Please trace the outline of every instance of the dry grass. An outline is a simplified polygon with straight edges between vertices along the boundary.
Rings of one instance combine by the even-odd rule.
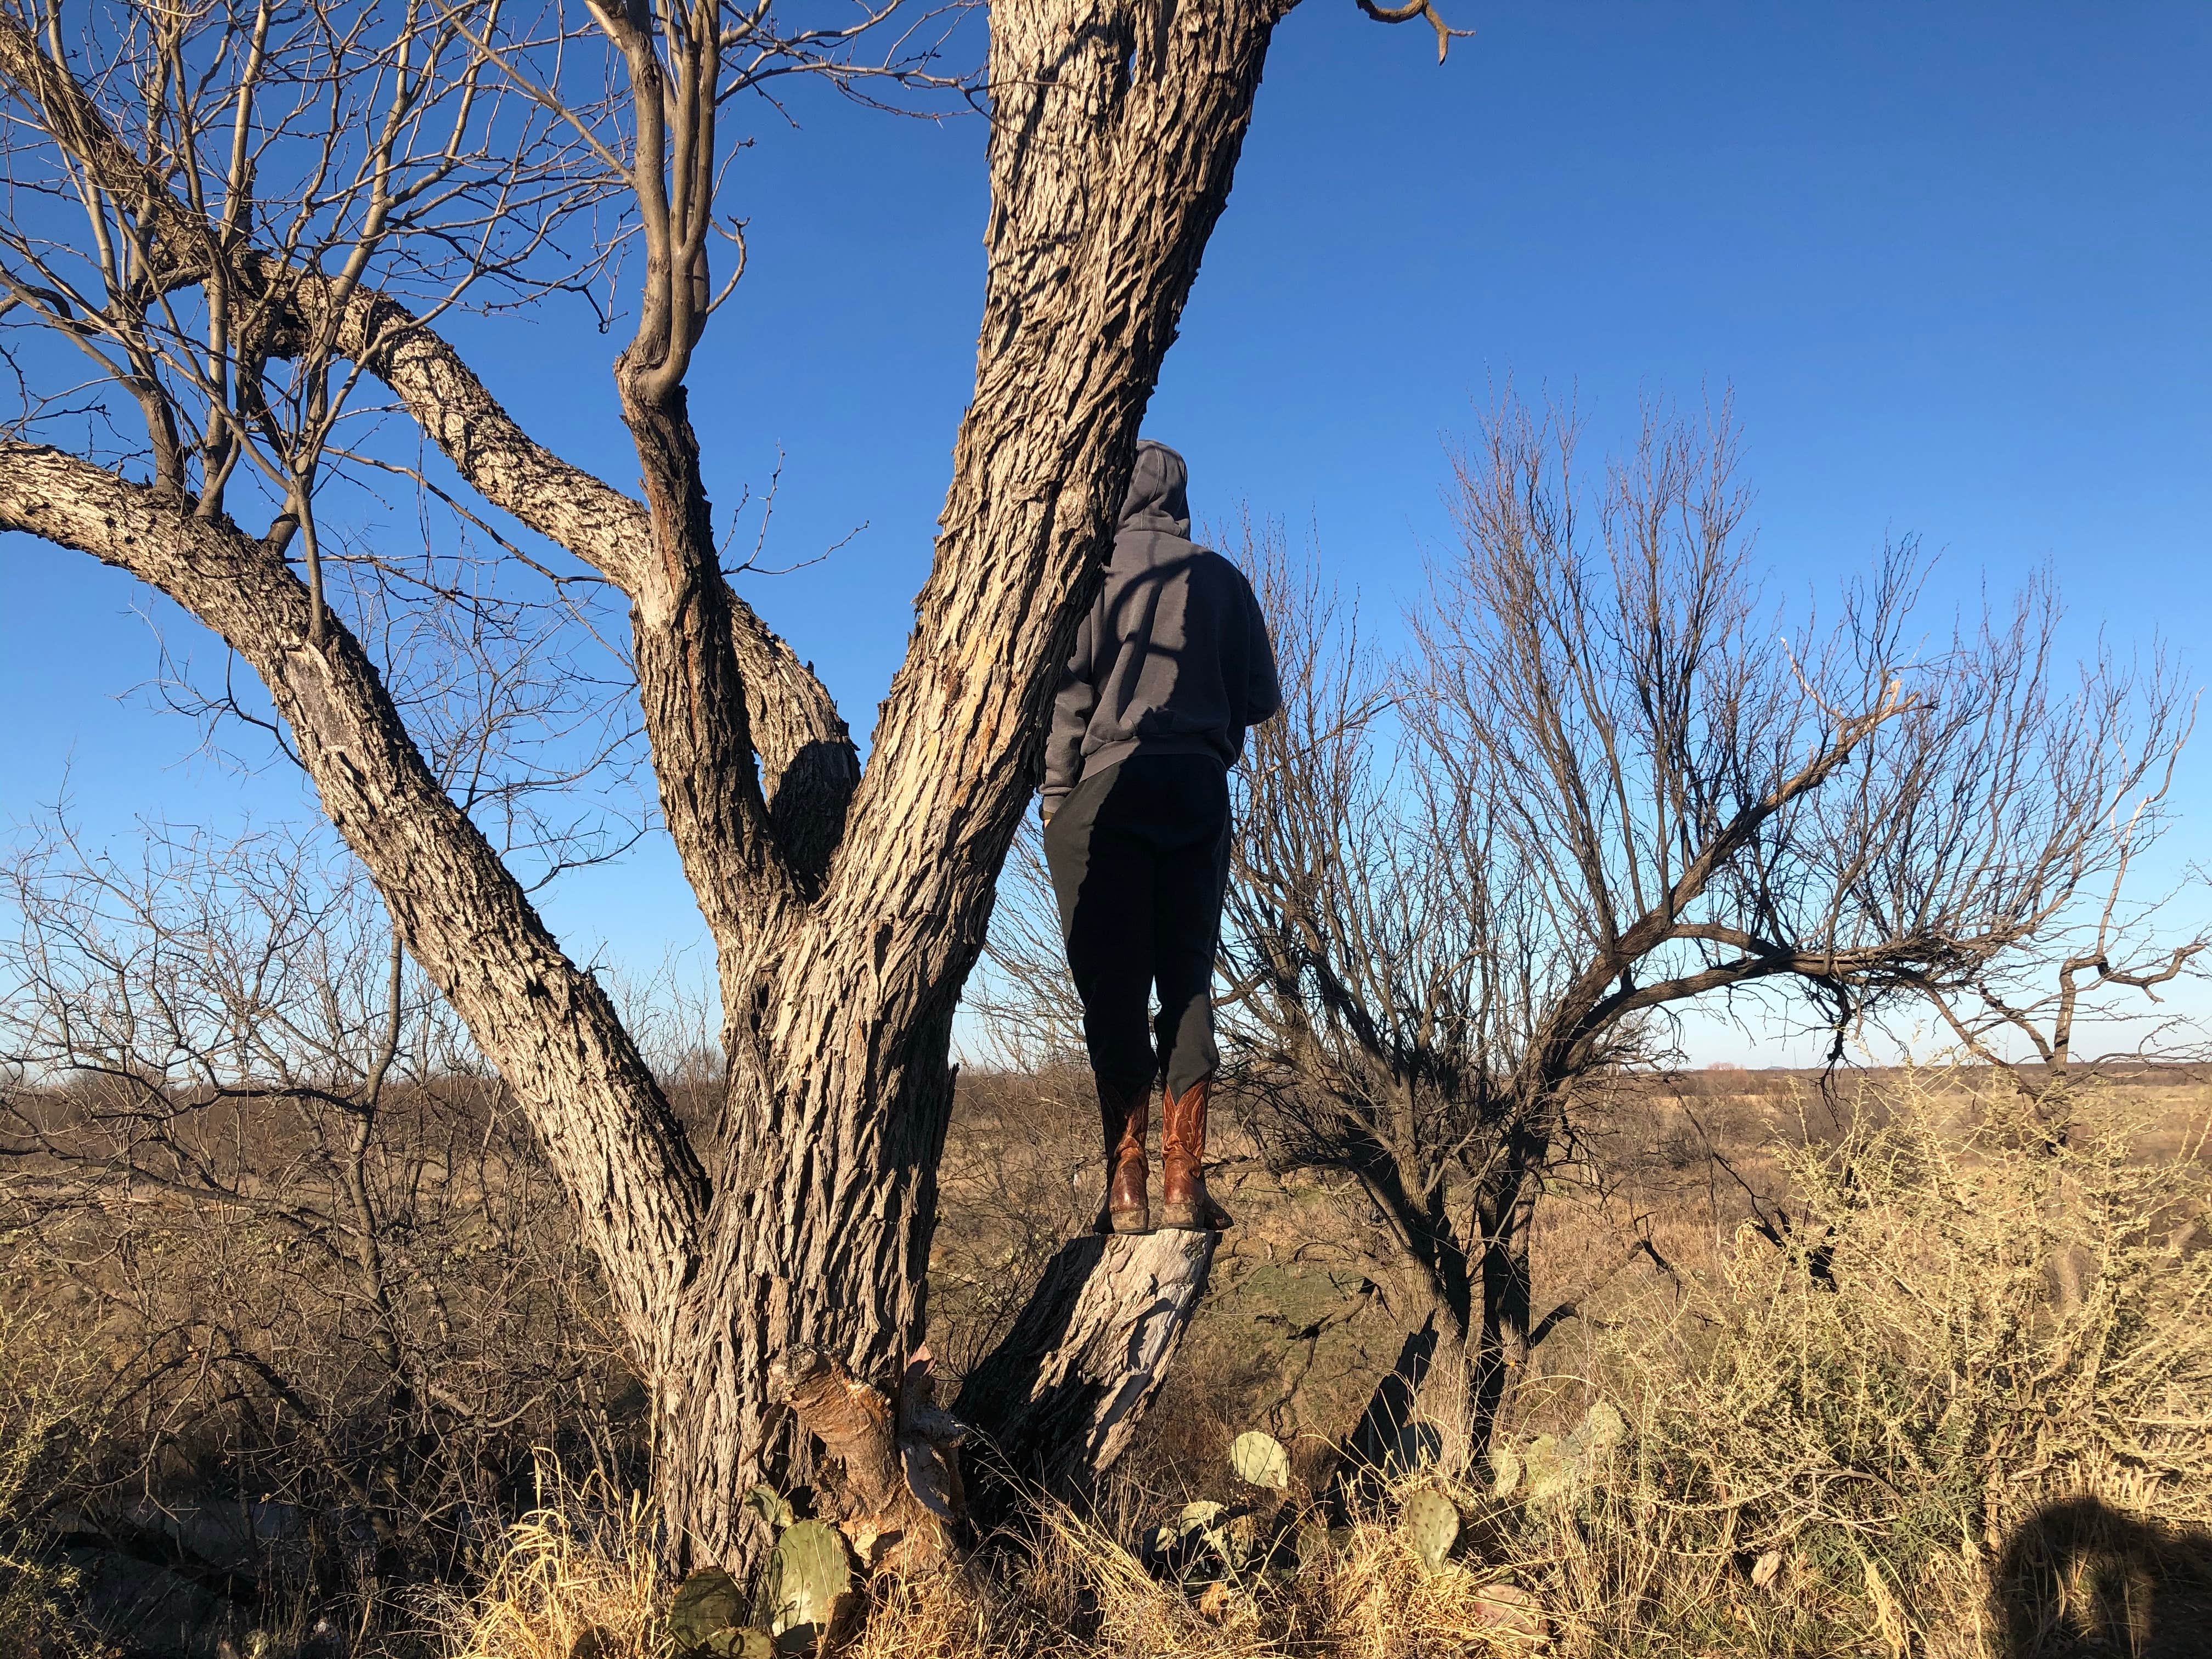
[[[0,1654],[16,1659],[74,1654],[80,1650],[61,1613],[74,1577],[40,1547],[34,1528],[53,1499],[90,1453],[101,1427],[94,1404],[100,1399],[96,1372],[76,1334],[52,1315],[22,1311],[0,1298]]]
[[[1534,1591],[1551,1624],[1551,1651],[1595,1659],[1688,1655],[1768,1658],[1994,1659],[2191,1654],[2189,1631],[2212,1627],[2212,1178],[2199,1133],[2146,1159],[2140,1115],[2107,1104],[2070,1149],[2040,1151],[2003,1100],[1904,1078],[1886,1084],[1881,1107],[1837,1137],[1781,1136],[1766,1153],[1791,1223],[1784,1249],[1743,1226],[1720,1234],[1677,1286],[1653,1275],[1626,1287],[1581,1340],[1578,1365],[1528,1380],[1505,1438],[1513,1445],[1608,1398],[1632,1425],[1626,1443],[1576,1488],[1543,1500],[1493,1496],[1477,1471],[1455,1485],[1471,1543],[1457,1560],[1425,1571],[1382,1510],[1320,1544],[1310,1526],[1294,1569],[1181,1588],[1148,1573],[1133,1542],[1152,1514],[1140,1504],[1110,1520],[1052,1509],[979,1552],[960,1575],[920,1584],[882,1583],[854,1648],[857,1659],[1132,1659],[1152,1656],[1392,1659],[1528,1650],[1492,1617],[1501,1582]],[[580,1526],[567,1509],[526,1522],[452,1650],[457,1659],[562,1659],[586,1625],[621,1636],[609,1655],[649,1655],[658,1588],[641,1567],[643,1519],[600,1496]]]
[[[1189,1593],[1152,1576],[1121,1538],[1063,1507],[1036,1516],[1024,1539],[996,1540],[965,1575],[919,1586],[879,1586],[874,1611],[852,1651],[854,1659],[1103,1659],[1104,1656],[1192,1659],[1296,1654],[1343,1659],[1424,1659],[1464,1654],[1485,1628],[1484,1610],[1504,1575],[1494,1570],[1454,1562],[1432,1573],[1425,1570],[1394,1527],[1376,1519],[1340,1530],[1336,1541],[1280,1577],[1255,1573],[1213,1582]],[[1501,1639],[1502,1651],[1527,1650],[1527,1645]]]
[[[571,1659],[588,1636],[603,1659],[658,1659],[668,1650],[661,1628],[669,1591],[656,1565],[656,1522],[649,1503],[638,1495],[620,1493],[601,1478],[571,1481],[549,1460],[539,1466],[539,1504],[508,1528],[480,1590],[470,1599],[429,1603],[429,1624],[442,1635],[450,1659]]]

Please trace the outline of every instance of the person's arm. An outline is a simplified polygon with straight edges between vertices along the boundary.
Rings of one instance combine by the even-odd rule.
[[[1277,665],[1264,612],[1248,580],[1244,586],[1249,637],[1248,649],[1246,684],[1243,690],[1245,705],[1240,724],[1248,726],[1260,724],[1280,713],[1282,700]]]
[[[1087,613],[1079,626],[1075,644],[1054,700],[1045,751],[1042,811],[1048,822],[1061,801],[1074,788],[1081,775],[1083,744],[1097,701],[1097,689],[1092,681],[1092,617]]]

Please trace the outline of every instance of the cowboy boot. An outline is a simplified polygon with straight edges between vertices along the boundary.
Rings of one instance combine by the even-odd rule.
[[[1165,1095],[1163,1146],[1164,1195],[1162,1226],[1187,1231],[1220,1231],[1232,1225],[1232,1218],[1212,1200],[1206,1187],[1203,1167],[1206,1120],[1211,1078],[1200,1079],[1179,1096],[1169,1090]]]
[[[1151,1231],[1146,1142],[1150,1123],[1151,1081],[1135,1089],[1123,1089],[1099,1079],[1096,1081],[1104,1137],[1106,1164],[1106,1194],[1095,1229],[1101,1233],[1142,1234]]]

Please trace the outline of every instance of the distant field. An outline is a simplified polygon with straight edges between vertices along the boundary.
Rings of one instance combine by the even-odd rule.
[[[1347,1432],[1405,1335],[1377,1288],[1387,1278],[1379,1216],[1345,1182],[1267,1170],[1236,1126],[1233,1101],[1223,1116],[1218,1191],[1238,1219],[1217,1255],[1211,1287],[1138,1447],[1133,1475],[1145,1485],[1187,1486],[1216,1466],[1237,1432],[1259,1426],[1316,1459]],[[1534,1261],[1539,1309],[1576,1299],[1596,1322],[1663,1280],[1640,1260],[1602,1287],[1591,1284],[1593,1265],[1611,1261],[1638,1226],[1679,1273],[1707,1272],[1718,1245],[1753,1217],[1753,1202],[1787,1202],[1773,1148],[1832,1138],[1862,1099],[1879,1100],[1909,1076],[1891,1067],[1847,1071],[1699,1069],[1634,1087],[1583,1115],[1592,1158],[1560,1170],[1539,1211]],[[959,1365],[975,1355],[1012,1310],[1037,1264],[1071,1232],[1090,1224],[1098,1200],[1097,1125],[1085,1074],[1070,1071],[1038,1077],[964,1075],[943,1173],[944,1212],[933,1261],[933,1346]],[[2082,1130],[2124,1126],[2133,1153],[2142,1159],[2212,1158],[2212,1077],[2203,1067],[2143,1066],[2103,1082],[2087,1098]],[[1585,1373],[1589,1327],[1568,1323],[1535,1356],[1536,1376]],[[2001,1085],[1985,1073],[1943,1073],[1936,1088],[1966,1107],[1972,1090]]]

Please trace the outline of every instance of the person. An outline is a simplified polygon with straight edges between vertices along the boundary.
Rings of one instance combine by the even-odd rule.
[[[1211,990],[1230,850],[1229,769],[1240,758],[1246,729],[1277,714],[1281,700],[1266,620],[1248,580],[1227,558],[1191,543],[1185,461],[1172,448],[1140,441],[1103,587],[1082,623],[1054,703],[1043,782],[1044,843],[1103,1118],[1107,1174],[1099,1231],[1125,1234],[1151,1230],[1146,1147],[1155,1074],[1164,1085],[1161,1224],[1186,1231],[1220,1230],[1231,1221],[1206,1191],[1203,1169],[1207,1110],[1217,1063]],[[1157,988],[1158,1018],[1146,1018]]]

